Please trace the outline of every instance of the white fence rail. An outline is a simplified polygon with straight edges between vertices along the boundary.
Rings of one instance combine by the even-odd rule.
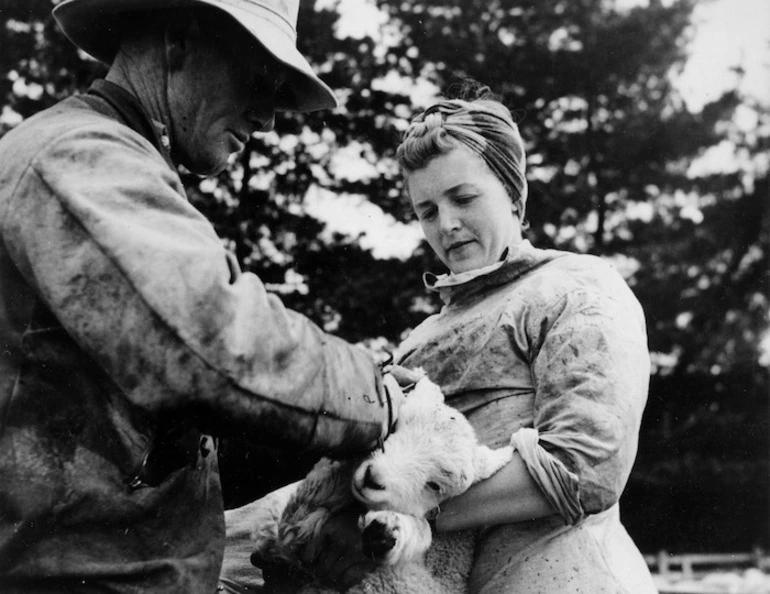
[[[654,555],[645,555],[645,559],[652,572],[660,594],[717,594],[739,592],[770,594],[770,557],[760,548],[748,553],[671,554],[663,549]]]
[[[679,574],[689,579],[699,574],[716,570],[726,570],[739,568],[754,567],[764,571],[770,570],[770,557],[761,549],[756,549],[749,553],[715,553],[693,554],[671,554],[662,549],[657,555],[646,555],[645,560],[652,571],[659,574],[666,575],[673,573]]]

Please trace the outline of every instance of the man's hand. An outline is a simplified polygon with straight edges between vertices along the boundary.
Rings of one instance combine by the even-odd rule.
[[[402,389],[409,387],[414,384],[427,374],[420,368],[412,369],[398,365],[392,364],[384,367],[382,371],[386,376],[392,376]]]
[[[369,573],[375,570],[377,565],[371,558],[367,558],[362,551],[362,541],[358,521],[363,510],[357,506],[340,512],[327,520],[319,535],[300,552],[300,558],[307,571],[324,583],[342,592],[360,582]]]
[[[390,410],[389,426],[385,428],[383,439],[387,437],[394,429],[398,417],[399,411],[406,397],[405,393],[419,381],[426,374],[420,369],[415,370],[396,365],[388,365],[383,368],[383,380],[384,388],[388,395]]]

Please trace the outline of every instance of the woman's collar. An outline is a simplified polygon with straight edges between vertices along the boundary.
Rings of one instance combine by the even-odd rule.
[[[472,281],[477,278],[489,275],[503,267],[521,252],[534,249],[529,241],[525,239],[513,246],[510,246],[505,249],[499,261],[490,265],[456,274],[451,273],[438,275],[430,272],[424,273],[423,278],[426,288],[430,290],[438,290],[450,287],[460,286]]]
[[[457,274],[436,275],[428,272],[422,276],[427,290],[438,292],[442,300],[446,304],[466,296],[472,295],[486,287],[495,286],[513,281],[539,266],[556,258],[567,255],[567,253],[554,250],[540,250],[536,248],[527,240],[523,240],[515,245],[509,247],[499,262],[483,267]]]

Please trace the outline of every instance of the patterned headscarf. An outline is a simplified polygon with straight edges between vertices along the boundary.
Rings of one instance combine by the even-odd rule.
[[[482,157],[492,171],[505,186],[514,204],[519,203],[519,219],[524,219],[528,189],[525,173],[526,159],[523,141],[508,109],[499,101],[483,98],[470,101],[459,99],[445,99],[439,101],[414,118],[410,124],[397,151],[397,158],[402,171],[409,172],[422,168],[433,158],[450,150],[459,143]]]

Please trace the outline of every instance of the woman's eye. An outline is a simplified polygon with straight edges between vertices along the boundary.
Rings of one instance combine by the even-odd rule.
[[[419,219],[422,220],[430,220],[436,217],[436,210],[434,209],[427,209],[422,211],[418,214]]]
[[[441,486],[437,483],[433,481],[430,481],[426,483],[427,487],[435,491],[439,491]]]
[[[476,197],[476,195],[462,195],[455,198],[455,202],[460,205],[466,205],[471,203]]]

